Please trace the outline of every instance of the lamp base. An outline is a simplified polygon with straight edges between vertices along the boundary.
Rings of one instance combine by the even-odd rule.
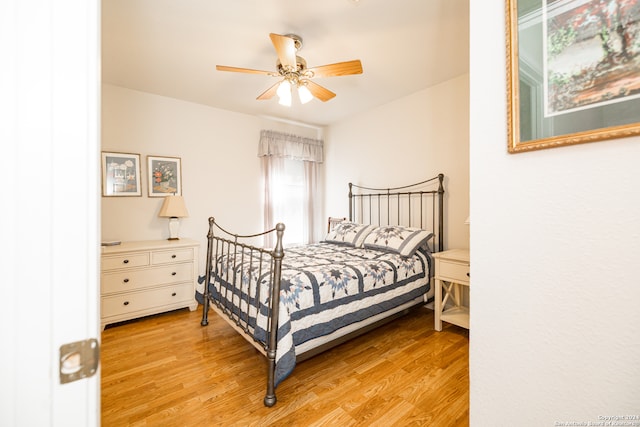
[[[176,217],[171,217],[169,221],[169,225],[170,237],[166,240],[179,240],[178,234],[179,226],[179,219]]]

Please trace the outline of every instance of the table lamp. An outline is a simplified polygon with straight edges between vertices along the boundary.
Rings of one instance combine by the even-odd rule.
[[[179,218],[189,216],[182,196],[173,195],[165,197],[163,204],[158,215],[160,217],[169,217],[169,228],[170,236],[167,240],[179,240],[178,234],[179,226]]]

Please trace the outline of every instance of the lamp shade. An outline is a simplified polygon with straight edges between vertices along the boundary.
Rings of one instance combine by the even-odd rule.
[[[298,88],[298,93],[300,101],[303,105],[307,103],[313,99],[313,96],[309,90],[305,85],[299,85]]]
[[[165,197],[163,204],[158,215],[160,217],[173,217],[177,218],[184,217],[188,217],[189,215],[185,205],[183,197],[174,195]]]
[[[283,80],[279,85],[277,90],[277,94],[279,98],[279,104],[281,105],[290,107],[292,99],[291,90],[291,83],[287,80]]]

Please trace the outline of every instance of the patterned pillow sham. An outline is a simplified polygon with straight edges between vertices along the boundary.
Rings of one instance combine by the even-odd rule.
[[[365,239],[374,226],[354,223],[352,222],[344,221],[337,224],[327,235],[325,239],[325,242],[335,243],[349,245],[357,248],[361,248]]]
[[[419,228],[399,226],[382,226],[373,228],[364,241],[364,247],[370,249],[376,249],[396,253],[406,257],[411,256],[415,253],[417,249],[426,244],[429,239],[433,237],[433,233]]]

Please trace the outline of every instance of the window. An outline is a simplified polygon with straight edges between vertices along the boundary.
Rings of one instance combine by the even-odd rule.
[[[301,244],[305,242],[304,235],[304,222],[305,176],[304,172],[303,161],[291,159],[284,159],[283,170],[274,184],[273,193],[273,199],[274,219],[276,223],[281,222],[285,224],[286,228],[286,233],[284,239],[284,243],[288,246]]]
[[[322,225],[316,220],[320,207],[316,201],[322,200],[321,193],[318,189],[317,176],[318,165],[322,163],[323,157],[323,141],[270,131],[262,130],[259,148],[259,155],[262,160],[262,168],[264,192],[264,221],[265,229],[271,229],[279,222],[284,223],[286,228],[283,243],[287,246],[310,243],[316,241],[317,227]],[[272,246],[274,242],[271,235],[265,239],[265,246]]]

